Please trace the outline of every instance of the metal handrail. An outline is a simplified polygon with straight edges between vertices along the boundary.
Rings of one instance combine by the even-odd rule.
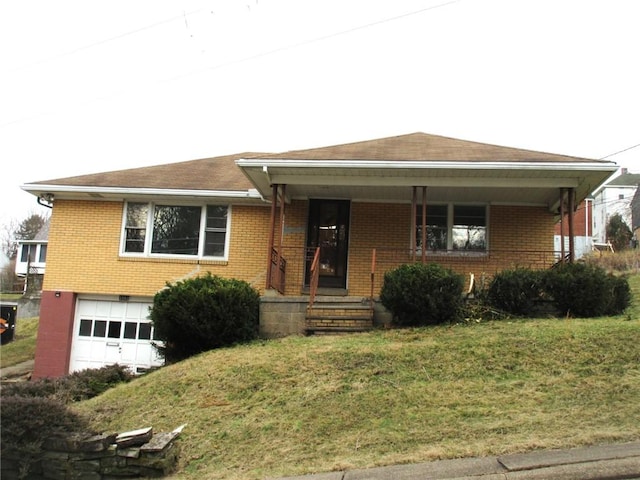
[[[315,251],[314,257],[311,265],[310,272],[310,284],[309,288],[310,294],[309,304],[308,308],[311,309],[314,303],[318,288],[319,278],[319,269],[320,247],[317,247]]]
[[[372,253],[372,257],[370,277],[370,318],[373,318],[374,310],[374,289],[375,279],[376,257],[376,250],[377,249],[373,248]]]
[[[269,286],[276,289],[279,293],[283,294],[285,293],[286,259],[282,255],[278,255],[278,251],[274,247],[271,254],[271,263],[272,267],[275,266],[275,274],[273,268],[271,268],[271,278],[269,278]],[[280,263],[278,265],[278,258],[280,259]]]

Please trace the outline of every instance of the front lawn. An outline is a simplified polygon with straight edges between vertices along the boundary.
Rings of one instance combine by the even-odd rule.
[[[167,431],[187,423],[180,440],[181,469],[174,478],[255,479],[410,462],[634,440],[640,439],[640,325],[635,304],[626,316],[595,319],[544,319],[482,322],[478,324],[392,330],[335,337],[293,337],[212,351],[164,368],[109,391],[75,407],[92,417],[97,430],[115,432],[151,426],[157,431]],[[637,296],[639,284],[635,278],[632,284]]]

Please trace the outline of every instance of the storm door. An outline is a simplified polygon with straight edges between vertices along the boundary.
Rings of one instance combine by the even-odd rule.
[[[309,252],[306,269],[305,285],[309,285],[309,272],[315,249],[320,246],[319,281],[317,285],[321,288],[346,288],[350,202],[346,200],[310,200],[309,209],[307,240],[307,245]]]

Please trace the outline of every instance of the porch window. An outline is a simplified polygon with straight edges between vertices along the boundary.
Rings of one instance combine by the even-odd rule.
[[[426,216],[426,235],[427,251],[487,251],[487,207],[483,205],[460,205],[448,204],[446,205],[427,205]],[[416,216],[416,246],[419,251],[422,246],[422,206],[418,204]]]
[[[173,256],[186,256],[220,258],[226,257],[228,241],[230,207],[225,205],[187,206],[163,205],[151,203],[128,202],[126,206],[123,231],[123,253],[130,254]]]

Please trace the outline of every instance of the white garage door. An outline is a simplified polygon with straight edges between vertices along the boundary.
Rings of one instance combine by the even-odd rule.
[[[77,306],[74,327],[74,336],[71,355],[70,370],[72,372],[89,368],[96,368],[117,363],[129,367],[133,373],[140,373],[152,367],[161,366],[163,361],[152,344],[154,336],[153,328],[147,317],[151,303],[137,302],[126,302],[79,299]]]

